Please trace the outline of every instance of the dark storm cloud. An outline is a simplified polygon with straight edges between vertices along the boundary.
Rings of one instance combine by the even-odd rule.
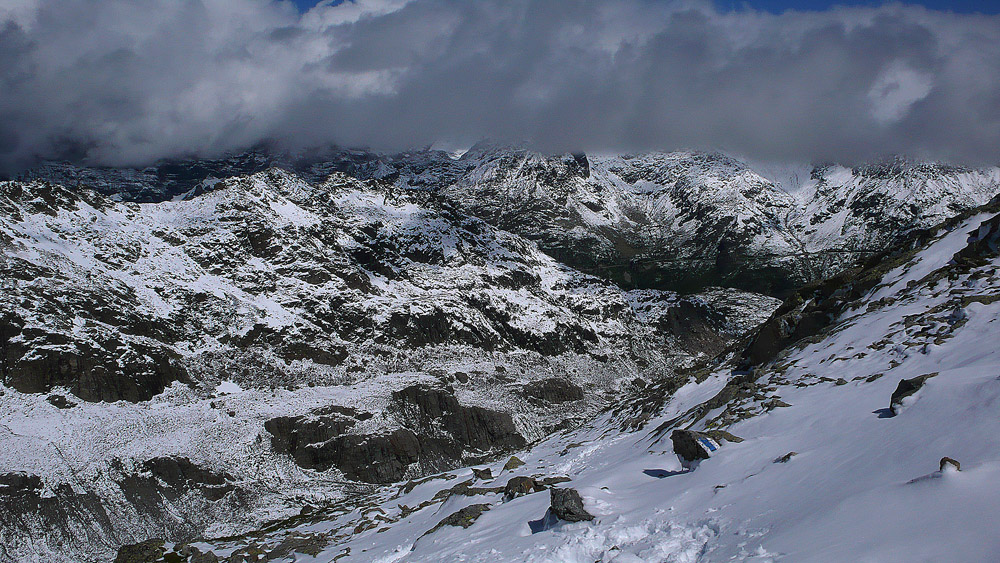
[[[16,0],[0,11],[0,103],[0,166],[11,168],[34,158],[82,154],[95,163],[123,164],[189,154],[214,155],[272,138],[297,148],[329,142],[389,149],[419,146],[439,140],[472,141],[481,138],[532,142],[550,150],[713,148],[770,160],[854,160],[892,153],[949,160],[997,163],[1000,144],[1000,16],[945,14],[907,6],[791,13],[717,12],[710,2],[563,2],[520,0],[380,0],[319,7],[300,17],[290,4],[251,0],[106,0]]]

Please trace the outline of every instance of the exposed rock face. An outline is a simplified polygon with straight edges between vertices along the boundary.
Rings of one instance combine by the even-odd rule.
[[[928,379],[938,374],[932,373],[908,379],[902,379],[893,392],[890,399],[890,408],[893,414],[898,414],[902,407],[904,399],[915,394],[921,389]]]
[[[424,385],[413,385],[392,393],[392,397],[405,420],[412,420],[414,425],[419,429],[430,434],[442,432],[459,444],[475,450],[486,451],[496,449],[501,451],[523,447],[526,443],[524,439],[517,431],[509,414],[491,410],[476,406],[462,406],[450,389],[435,388]]]
[[[277,451],[290,454],[299,465],[310,468],[324,468],[330,466],[324,462],[322,445],[342,435],[357,424],[357,419],[344,413],[321,411],[307,415],[292,417],[278,417],[265,422],[265,429],[270,433],[272,447]]]
[[[693,462],[709,458],[711,454],[708,448],[702,440],[712,440],[707,434],[690,430],[676,429],[670,434],[674,452],[682,461]]]
[[[189,459],[182,457],[158,457],[148,460],[143,464],[143,468],[151,473],[152,477],[174,490],[181,492],[189,490],[199,490],[204,497],[211,501],[217,501],[235,489],[232,477],[226,474],[207,470],[193,463]]]
[[[523,476],[510,478],[504,489],[504,494],[505,498],[509,499],[538,491],[543,489],[534,478]]]
[[[78,491],[68,483],[47,483],[38,476],[20,472],[0,474],[0,539],[8,553],[18,553],[25,548],[25,534],[46,540],[41,544],[33,543],[33,550],[52,550],[54,561],[80,546],[88,546],[95,560],[110,560],[116,550],[104,551],[117,542],[134,542],[155,532],[178,539],[199,534],[207,523],[218,518],[221,513],[250,509],[252,504],[244,491],[240,491],[229,475],[213,471],[180,457],[151,458],[134,469],[112,464],[107,489],[102,496],[88,490]],[[124,547],[116,560],[127,561],[154,561],[163,551],[163,540],[152,540]],[[156,522],[145,532],[141,527]]]
[[[392,393],[397,420],[404,426],[383,434],[348,433],[358,422],[356,411],[348,408],[324,409],[306,416],[274,418],[266,422],[265,427],[272,437],[272,447],[277,451],[289,454],[302,467],[321,470],[337,467],[349,479],[373,483],[387,483],[403,479],[411,465],[419,462],[424,469],[452,467],[467,457],[507,451],[523,447],[527,442],[517,431],[509,414],[480,407],[460,404],[451,389],[414,385]]]
[[[455,526],[465,528],[469,527],[486,511],[490,510],[490,504],[474,504],[463,508],[450,515],[445,518],[433,528],[426,533],[429,534],[444,526]]]
[[[72,336],[25,325],[12,313],[0,320],[0,347],[3,382],[24,393],[43,393],[56,386],[66,386],[77,397],[89,401],[146,400],[159,393],[173,381],[190,381],[177,353],[157,343],[110,335],[91,341],[82,341]]]
[[[422,444],[413,432],[404,428],[399,428],[387,433],[372,435],[345,433],[357,423],[357,419],[343,412],[322,411],[299,417],[281,417],[269,420],[265,424],[265,428],[271,435],[271,444],[276,451],[291,455],[294,461],[301,467],[323,471],[335,466],[349,479],[375,483],[387,483],[402,479],[408,467],[420,459]]]
[[[554,487],[550,489],[550,509],[551,513],[560,519],[569,522],[589,521],[594,519],[594,516],[587,512],[584,506],[582,498],[577,490],[570,488],[558,488]]]
[[[524,386],[522,393],[527,398],[554,404],[582,400],[584,397],[584,392],[582,388],[567,379],[559,378],[549,378],[531,382]]]

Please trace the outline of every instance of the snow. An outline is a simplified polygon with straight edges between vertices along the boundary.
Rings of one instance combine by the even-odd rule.
[[[223,381],[215,387],[215,395],[221,395],[239,393],[243,391],[243,390],[239,385],[234,382],[230,381]]]
[[[515,475],[568,476],[596,520],[588,523],[546,523],[547,492],[502,501],[498,495],[458,496],[402,517],[400,505],[415,506],[472,475],[468,468],[450,472],[454,479],[430,481],[403,495],[387,486],[365,498],[390,521],[354,534],[364,515],[360,510],[301,526],[300,531],[345,531],[316,561],[831,561],[997,560],[1000,552],[995,524],[1000,518],[1000,355],[995,346],[1000,320],[996,271],[997,259],[976,271],[930,281],[987,215],[977,215],[937,237],[909,263],[892,270],[861,306],[845,313],[824,338],[793,349],[758,375],[762,393],[792,406],[770,409],[758,398],[716,407],[695,420],[691,410],[720,393],[733,373],[725,366],[679,388],[640,432],[625,431],[612,413],[551,437],[518,454],[528,465],[503,474],[503,460],[490,463],[498,487]],[[196,252],[232,243],[231,223],[260,221],[294,234],[336,221],[330,238],[307,237],[310,251],[342,257],[355,241],[352,228],[375,224],[405,251],[435,252],[435,261],[399,260],[407,275],[391,278],[364,271],[375,290],[348,304],[377,324],[397,312],[412,314],[440,310],[457,325],[490,326],[459,299],[470,291],[513,317],[509,326],[540,337],[569,322],[592,329],[600,339],[589,351],[621,358],[620,342],[656,349],[649,372],[665,372],[692,358],[676,353],[645,324],[663,316],[680,297],[669,292],[617,290],[562,266],[522,239],[475,222],[464,225],[484,233],[475,237],[411,200],[353,186],[337,186],[321,198],[293,177],[274,182],[259,177],[229,181],[198,197],[144,206],[115,203],[101,209],[81,201],[54,212],[4,216],[0,226],[18,241],[10,255],[67,274],[84,287],[99,285],[133,290],[137,311],[162,320],[186,310],[177,294],[214,295],[226,317],[204,311],[202,338],[171,344],[182,355],[219,349],[262,324],[296,333],[311,328],[306,297],[356,296],[342,286],[307,286],[266,260],[242,254],[225,275],[212,273]],[[399,349],[352,342],[353,361],[373,363],[386,350],[397,355],[354,376],[292,391],[222,374],[200,390],[175,383],[156,398],[138,403],[84,403],[63,411],[41,396],[5,389],[0,399],[0,435],[7,470],[32,472],[48,482],[112,489],[104,462],[113,457],[133,464],[153,456],[177,455],[267,486],[243,520],[219,522],[208,534],[222,537],[298,511],[290,499],[341,499],[336,477],[305,471],[263,445],[262,421],[332,404],[353,405],[381,414],[388,392],[415,381],[433,381],[428,368],[491,372],[498,365],[517,366],[511,385],[542,375],[559,374],[616,394],[617,382],[637,376],[635,363],[599,364],[582,354],[543,358],[524,349],[495,352],[450,345],[402,356]],[[749,413],[725,429],[746,441],[726,444],[689,472],[672,453],[669,437],[653,430],[678,418],[699,428],[739,408]],[[457,391],[464,404],[503,405],[527,438],[543,438],[542,424],[502,388],[473,373],[473,384]],[[704,174],[735,174],[713,195],[730,204],[738,221],[759,216],[741,190],[763,186],[752,173],[718,160]],[[899,380],[937,372],[897,416],[884,416]],[[445,527],[425,536],[441,519],[466,505],[483,502],[493,505],[468,529]],[[642,181],[629,187],[619,178],[614,184],[624,195],[654,198],[647,205],[667,216],[675,211]],[[506,289],[488,280],[515,271],[537,276],[539,284]],[[826,183],[856,183],[853,170],[829,169]],[[937,473],[937,461],[944,455],[960,460],[963,471]],[[591,224],[623,218],[613,206],[587,216]],[[66,330],[82,335],[96,323],[73,315]],[[835,236],[840,215],[817,228],[816,241]],[[709,291],[694,297],[714,306],[728,297]],[[356,429],[364,432],[387,424],[378,414]],[[304,372],[318,368],[306,359],[287,363]],[[594,158],[593,174],[612,173],[609,166]],[[167,240],[178,232],[186,236],[181,248]],[[223,553],[233,541],[208,540]],[[595,314],[603,307],[623,312],[618,316]],[[273,292],[256,288],[277,277]],[[23,202],[19,210],[45,203],[40,199]],[[818,193],[818,182],[795,195]],[[794,451],[798,453],[782,464],[774,460]],[[792,197],[779,194],[773,200],[784,205]],[[482,170],[481,180],[498,171]],[[528,155],[517,166],[533,164]]]
[[[514,475],[567,476],[582,495],[594,522],[568,523],[545,521],[549,494],[541,492],[505,501],[496,496],[454,497],[397,520],[400,505],[414,506],[471,475],[467,469],[447,473],[454,479],[429,481],[406,494],[385,494],[378,505],[392,522],[346,537],[320,554],[316,561],[369,561],[584,562],[807,561],[986,561],[1000,558],[1000,537],[994,532],[1000,509],[1000,353],[994,344],[1000,327],[1000,302],[969,304],[961,326],[927,346],[915,346],[923,336],[910,329],[900,332],[906,318],[916,314],[932,320],[940,305],[971,291],[996,291],[1000,281],[993,275],[998,259],[985,267],[988,288],[964,283],[982,273],[963,274],[930,292],[918,282],[907,287],[898,270],[890,273],[874,295],[893,289],[893,304],[847,313],[825,339],[798,348],[761,373],[762,389],[792,406],[760,411],[726,428],[745,441],[723,443],[714,455],[687,472],[672,451],[668,428],[662,435],[653,430],[716,395],[729,378],[725,369],[681,387],[653,420],[638,432],[621,431],[610,414],[578,429],[566,431],[518,454],[527,465],[512,472],[501,472],[502,460],[489,465],[497,479],[477,486],[501,486]],[[940,237],[917,256],[906,279],[917,279],[948,264],[947,257],[963,244],[955,238],[987,217],[978,215]],[[896,417],[886,416],[890,396],[901,379],[937,372]],[[423,537],[440,519],[471,503],[493,504],[469,529],[445,527]],[[351,527],[361,515],[351,514],[310,529]],[[962,462],[961,471],[938,472],[938,460],[946,455]],[[908,351],[901,356],[896,347],[870,347],[889,334]],[[697,429],[718,413],[718,409],[695,422]]]
[[[15,297],[0,304],[0,313],[12,312],[60,344],[50,345],[74,351],[111,339],[109,354],[127,353],[139,343],[180,361],[191,377],[190,385],[175,383],[146,401],[91,403],[74,398],[68,388],[28,394],[0,385],[0,441],[4,471],[36,474],[51,490],[65,483],[80,494],[93,493],[113,508],[111,518],[122,538],[159,533],[160,524],[137,516],[115,480],[142,470],[145,460],[176,455],[231,477],[248,491],[245,511],[178,510],[178,517],[212,521],[208,537],[234,535],[298,513],[303,501],[332,502],[346,495],[341,473],[305,470],[271,447],[264,423],[278,416],[299,416],[328,405],[349,405],[374,415],[350,430],[361,433],[381,432],[400,423],[387,411],[392,391],[414,383],[454,383],[460,403],[507,411],[527,440],[541,440],[553,425],[588,418],[636,378],[650,379],[697,359],[679,346],[676,335],[652,325],[679,298],[670,292],[653,292],[638,300],[610,282],[574,271],[541,252],[534,243],[461,214],[446,215],[411,194],[334,175],[323,185],[309,186],[293,175],[273,170],[211,183],[211,190],[160,203],[126,203],[38,182],[0,182],[0,237],[14,241],[0,253],[4,273],[35,268],[40,272],[28,279],[4,277],[4,290]],[[402,341],[409,335],[386,337],[391,319],[441,313],[451,329],[494,339],[495,348],[450,341],[415,346]],[[517,393],[526,382],[564,376],[588,391],[587,400],[539,408]],[[19,544],[17,553],[43,561],[59,561],[65,547]],[[556,343],[575,332],[587,334],[580,347],[549,353],[532,349],[533,342]],[[758,322],[778,304],[772,299],[757,295],[743,316]],[[704,306],[717,317],[714,303],[742,299],[742,292],[723,290]],[[313,351],[344,349],[345,361],[328,366]],[[373,273],[351,257],[357,250],[375,253]],[[61,410],[45,399],[49,392],[68,398],[77,405]],[[106,554],[89,548],[74,559],[104,560]],[[305,344],[304,352],[285,353],[279,346]],[[460,371],[470,376],[466,385],[447,378]],[[306,281],[315,270],[334,274]],[[721,336],[737,335],[719,321]]]

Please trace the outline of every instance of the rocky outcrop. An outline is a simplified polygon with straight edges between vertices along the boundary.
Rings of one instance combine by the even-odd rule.
[[[716,442],[707,434],[690,430],[676,429],[672,432],[671,437],[674,452],[682,462],[688,464],[709,458],[716,447]]]
[[[967,245],[954,255],[953,259],[956,263],[968,266],[976,266],[984,264],[987,259],[1000,253],[1000,214],[982,223],[976,230],[969,234]],[[1000,197],[994,205],[1000,206]]]
[[[341,436],[357,424],[358,420],[349,413],[354,409],[337,410],[321,409],[307,415],[292,417],[279,417],[266,421],[264,427],[271,436],[271,445],[277,451],[288,454],[301,466],[311,468],[320,468],[324,466],[321,447],[316,447]]]
[[[492,480],[493,476],[491,468],[471,468],[475,479],[482,481]]]
[[[153,563],[162,557],[166,552],[164,545],[164,541],[159,539],[151,539],[135,544],[131,544],[120,547],[113,563]]]
[[[453,526],[467,528],[471,526],[482,514],[490,509],[490,504],[474,504],[463,508],[451,514],[442,520],[424,535],[430,534],[444,526]]]
[[[429,435],[444,436],[465,447],[481,451],[507,451],[522,447],[527,443],[517,430],[509,414],[476,406],[464,406],[459,403],[452,389],[432,387],[420,384],[407,387],[392,394],[396,409],[402,419],[418,430]]]
[[[551,404],[558,404],[581,400],[584,398],[584,392],[582,388],[571,381],[563,378],[548,378],[527,383],[521,390],[521,394],[530,400],[543,402]]]
[[[890,409],[893,415],[899,414],[904,404],[905,399],[917,393],[923,387],[927,380],[937,375],[936,373],[931,373],[907,379],[900,380],[890,399]]]
[[[124,547],[118,554],[121,561],[154,561],[162,552],[163,540],[140,541],[155,534],[172,542],[201,534],[207,525],[221,513],[248,509],[251,500],[230,475],[210,469],[183,457],[155,457],[133,467],[113,462],[103,470],[108,478],[101,496],[88,488],[57,482],[47,482],[39,476],[21,472],[0,474],[0,542],[10,554],[22,553],[29,547],[24,536],[46,538],[43,544],[34,544],[31,549],[42,549],[61,556],[86,547],[87,558],[109,562],[114,556],[114,546],[142,542]]]
[[[411,469],[418,472],[453,467],[463,460],[497,454],[524,446],[527,442],[517,431],[509,414],[459,403],[452,389],[414,385],[394,392],[392,409],[401,427],[382,434],[351,433],[352,428],[367,415],[345,407],[330,407],[297,417],[280,417],[266,421],[265,428],[271,435],[271,445],[277,451],[288,454],[299,466],[322,471],[336,467],[349,479],[372,483],[387,483],[403,479]]]
[[[228,474],[212,471],[195,464],[185,457],[156,457],[143,463],[143,469],[151,474],[158,484],[181,494],[188,491],[199,491],[208,501],[217,501],[236,489],[234,478]]]
[[[0,321],[6,328],[0,330],[0,352],[3,356],[2,374],[4,383],[23,393],[44,393],[57,386],[66,387],[79,398],[88,401],[140,401],[150,399],[174,381],[189,382],[186,370],[177,354],[163,346],[130,338],[110,337],[95,341],[80,340],[71,335],[56,333],[32,327],[20,327],[12,323],[9,316],[7,322]]]
[[[516,456],[511,456],[505,464],[502,471],[511,471],[525,465],[525,462]]]
[[[504,496],[507,500],[531,493],[544,489],[534,478],[523,476],[510,478],[505,486],[504,491]]]
[[[572,488],[560,488],[554,487],[550,489],[550,513],[560,519],[569,522],[591,521],[595,517],[589,513],[585,508],[582,498],[578,491]]]

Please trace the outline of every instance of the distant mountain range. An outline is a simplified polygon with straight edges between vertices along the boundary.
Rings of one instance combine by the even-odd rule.
[[[434,150],[394,154],[336,150],[294,155],[257,150],[223,159],[167,162],[143,170],[76,167],[64,164],[47,164],[24,176],[88,188],[129,201],[163,201],[198,187],[203,180],[256,172],[274,166],[293,171],[308,182],[318,182],[334,171],[364,180],[377,179],[408,191],[430,191],[463,212],[536,242],[545,253],[574,268],[616,281],[624,287],[696,292],[711,286],[725,286],[782,296],[802,283],[828,276],[892,244],[908,232],[932,226],[948,216],[985,203],[1000,191],[1000,168],[976,169],[895,159],[853,168],[836,165],[817,166],[794,189],[776,184],[737,159],[718,153],[648,153],[631,155],[587,154],[546,155],[524,149],[481,143],[460,154]]]

